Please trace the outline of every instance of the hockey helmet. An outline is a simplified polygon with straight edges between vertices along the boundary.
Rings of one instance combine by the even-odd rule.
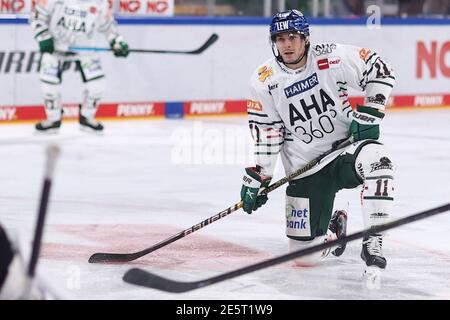
[[[310,36],[309,35],[309,25],[307,21],[302,12],[295,9],[277,13],[273,18],[270,25],[270,36],[272,41],[274,41],[276,35],[281,33],[288,32],[296,32],[306,37]]]

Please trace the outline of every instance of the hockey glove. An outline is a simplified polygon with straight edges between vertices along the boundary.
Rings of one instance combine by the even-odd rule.
[[[249,214],[256,210],[267,202],[268,198],[267,195],[258,195],[259,190],[262,188],[266,188],[270,185],[271,177],[265,176],[260,173],[260,167],[246,167],[246,174],[243,179],[243,185],[241,189],[241,199],[243,202],[243,210]]]
[[[119,36],[115,38],[110,42],[111,49],[113,50],[115,56],[118,57],[126,57],[129,53],[129,47],[127,43],[125,42],[121,36]]]
[[[381,112],[374,108],[370,107],[357,105],[356,109],[353,113],[353,120],[350,126],[350,130],[355,142],[366,139],[370,139],[377,140],[380,134],[379,128],[379,124],[385,115]]]
[[[39,46],[41,54],[42,53],[53,53],[55,49],[54,46],[54,42],[53,38],[49,38],[41,41],[39,41]]]

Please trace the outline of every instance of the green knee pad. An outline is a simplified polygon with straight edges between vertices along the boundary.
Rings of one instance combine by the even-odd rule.
[[[286,191],[286,235],[290,238],[297,240],[310,240],[317,236],[326,234],[333,207],[335,192],[328,187],[324,179],[319,179],[315,174],[313,175],[290,183]]]

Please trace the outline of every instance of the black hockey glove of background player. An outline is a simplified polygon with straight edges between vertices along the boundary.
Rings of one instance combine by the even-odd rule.
[[[255,167],[249,167],[245,168],[246,174],[244,175],[242,188],[241,189],[241,199],[243,202],[243,210],[249,214],[256,210],[267,202],[268,198],[267,195],[258,195],[259,190],[262,188],[267,188],[269,185],[272,178],[261,174],[261,168],[258,166]]]
[[[52,37],[49,37],[49,38],[39,41],[39,46],[41,54],[42,53],[53,53],[55,50],[54,45],[54,41]]]
[[[127,43],[125,42],[121,36],[117,36],[117,37],[112,40],[111,39],[110,46],[113,51],[115,56],[118,57],[126,57],[129,53],[129,47]]]
[[[370,139],[377,140],[380,134],[379,128],[379,124],[385,115],[377,109],[371,107],[358,105],[356,109],[353,113],[353,120],[350,127],[351,134],[354,136],[354,142],[366,139]]]

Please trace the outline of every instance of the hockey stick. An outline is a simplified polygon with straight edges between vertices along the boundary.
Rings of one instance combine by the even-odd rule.
[[[141,251],[130,253],[94,253],[89,259],[89,263],[110,262],[130,262],[154,251],[159,249],[192,233],[238,210],[243,207],[243,202],[241,201],[234,205],[203,221],[197,224],[174,235],[169,238]],[[287,176],[279,180],[260,192],[260,194],[265,194],[269,193],[300,175],[309,170],[321,161],[326,156],[337,150],[349,146],[353,141],[353,137],[350,137],[323,154],[312,160],[303,167],[299,169]]]
[[[129,52],[145,53],[149,53],[172,54],[200,54],[208,48],[215,42],[217,41],[219,36],[217,34],[213,33],[202,46],[195,50],[188,51],[168,50],[162,50],[140,49],[129,49]],[[114,51],[110,48],[88,47],[69,47],[69,51]]]
[[[38,215],[35,230],[31,256],[28,267],[27,274],[28,279],[27,280],[26,290],[24,292],[24,298],[29,294],[35,274],[37,264],[39,256],[42,238],[49,199],[53,175],[56,163],[60,150],[56,145],[52,145],[47,148],[46,153],[47,159],[46,159],[44,180],[41,195],[38,212]]]
[[[348,235],[335,240],[296,251],[241,268],[202,280],[190,282],[184,282],[167,279],[138,268],[133,268],[127,271],[123,277],[123,280],[128,283],[169,292],[180,293],[197,289],[263,269],[278,264],[332,247],[338,244],[342,244],[374,234],[391,229],[450,210],[450,203],[431,209],[400,219],[391,222],[383,225],[377,226]]]

